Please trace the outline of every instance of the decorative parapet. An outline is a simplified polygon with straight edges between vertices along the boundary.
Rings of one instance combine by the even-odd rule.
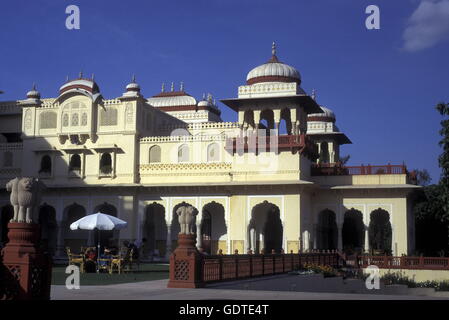
[[[102,104],[105,105],[113,105],[122,104],[122,101],[116,98],[114,99],[102,100]]]
[[[202,123],[180,124],[171,124],[159,125],[158,128],[159,130],[168,131],[172,131],[176,129],[196,130],[211,129],[236,129],[240,128],[239,123],[237,122],[200,122]]]
[[[224,141],[229,136],[223,133],[222,134],[210,135],[206,135],[184,136],[160,136],[144,137],[140,139],[141,144],[142,143],[153,143],[176,142],[182,142],[205,141]]]
[[[230,171],[232,167],[231,163],[218,162],[216,163],[162,163],[146,164],[140,165],[140,172],[145,173],[149,171],[193,171],[216,170],[221,170]]]
[[[292,95],[297,94],[297,82],[292,82],[290,83],[267,83],[251,85],[247,85],[239,86],[238,91],[238,95],[240,98],[245,97],[250,97],[272,95]]]
[[[0,114],[20,114],[22,111],[18,101],[6,101],[8,102],[4,102],[0,103]]]
[[[0,171],[0,176],[20,176],[21,174],[21,169],[19,168],[1,168]]]
[[[22,150],[23,146],[23,144],[21,143],[0,143],[0,150]]]
[[[311,176],[331,176],[354,175],[376,175],[407,174],[408,172],[405,164],[399,165],[393,165],[389,164],[385,165],[372,165],[350,166],[344,166],[338,163],[332,163],[328,164],[312,164],[311,171]]]

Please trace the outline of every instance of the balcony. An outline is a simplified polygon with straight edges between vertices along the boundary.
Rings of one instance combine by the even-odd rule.
[[[281,135],[263,136],[251,135],[247,137],[242,136],[229,138],[226,139],[226,144],[225,149],[233,154],[235,153],[250,152],[254,152],[257,154],[261,152],[275,152],[289,150],[293,152],[298,152],[308,157],[313,160],[318,157],[318,153],[317,146],[305,135]]]

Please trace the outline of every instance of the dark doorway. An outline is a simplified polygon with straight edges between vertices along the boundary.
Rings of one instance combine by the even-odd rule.
[[[363,214],[359,211],[355,209],[351,209],[345,213],[344,218],[344,222],[342,232],[343,250],[348,253],[352,253],[356,252],[360,253],[363,251],[364,243],[364,231]]]
[[[39,223],[41,226],[41,247],[52,255],[56,252],[57,232],[56,212],[53,207],[45,204],[40,207],[39,212]]]
[[[388,212],[380,208],[370,213],[369,235],[370,247],[374,254],[391,254],[392,240],[392,230],[389,216]]]
[[[319,241],[318,248],[324,250],[332,250],[337,249],[338,241],[338,231],[336,221],[336,216],[334,212],[328,209],[327,209],[319,213],[318,229]]]

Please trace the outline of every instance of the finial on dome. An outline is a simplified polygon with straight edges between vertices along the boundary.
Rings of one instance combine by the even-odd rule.
[[[180,86],[180,91],[184,91],[184,83],[185,82],[181,81]]]
[[[161,92],[165,92],[165,84],[163,81],[161,88]]]
[[[91,78],[92,81],[94,81],[95,77],[94,73],[92,73]]]
[[[173,93],[174,89],[174,82],[172,82],[171,85],[171,90]]]
[[[81,79],[83,77],[83,73],[81,70],[79,73],[79,78]]]
[[[273,40],[272,47],[272,55],[275,56],[276,54],[276,44]]]
[[[314,100],[316,100],[316,95],[317,97],[316,92],[316,91],[317,90],[313,89],[311,94],[311,98]]]
[[[203,100],[206,101],[206,93],[203,93]]]
[[[136,83],[136,78],[134,73],[132,76],[132,80],[131,81],[132,83]]]
[[[36,86],[35,82],[33,82],[32,89],[34,91],[36,91]]]
[[[67,74],[66,76],[66,82],[70,81],[69,80],[69,76]]]

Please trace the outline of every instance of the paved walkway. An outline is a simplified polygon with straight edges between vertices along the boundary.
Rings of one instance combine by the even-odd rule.
[[[253,290],[220,289],[211,287],[200,289],[179,289],[167,288],[167,284],[168,280],[160,280],[143,282],[98,286],[83,286],[78,290],[69,290],[64,286],[52,286],[51,291],[51,299],[60,300],[386,300],[438,299],[438,298],[418,296],[402,295],[357,294],[318,292],[297,292]]]

